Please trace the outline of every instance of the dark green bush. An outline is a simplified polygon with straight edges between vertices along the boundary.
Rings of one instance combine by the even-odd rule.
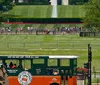
[[[76,23],[81,22],[81,19],[79,18],[10,18],[10,20],[9,18],[10,22],[27,22],[40,23],[68,23],[66,22],[71,23],[75,22]]]

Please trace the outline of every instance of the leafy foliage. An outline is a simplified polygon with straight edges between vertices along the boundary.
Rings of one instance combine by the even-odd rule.
[[[0,10],[3,11],[7,11],[13,8],[13,0],[0,0]]]
[[[50,4],[49,1],[50,0],[24,0],[24,2],[20,3],[19,4],[18,0],[17,0],[14,2],[18,5],[46,5]]]
[[[4,2],[6,0],[0,0],[0,4]]]
[[[0,23],[2,21],[6,21],[9,16],[7,15],[1,14],[4,12],[12,9],[14,5],[13,0],[0,0]]]
[[[87,4],[83,5],[86,7],[84,7],[86,12],[85,17],[83,20],[86,25],[87,26],[92,29],[93,27],[96,28],[97,31],[100,31],[100,1],[98,0],[90,0]]]
[[[87,0],[69,0],[70,4],[75,5],[75,4],[80,5],[84,4],[85,3],[89,1]]]

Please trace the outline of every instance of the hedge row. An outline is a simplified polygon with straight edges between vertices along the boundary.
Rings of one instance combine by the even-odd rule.
[[[25,2],[21,3],[16,3],[16,5],[49,5],[51,3],[47,2],[43,3],[41,2],[37,2],[31,3],[33,2],[29,3],[23,3]]]
[[[79,18],[10,18],[9,21],[12,22],[27,22],[40,23],[73,23],[73,22],[77,23],[81,22],[81,19]]]

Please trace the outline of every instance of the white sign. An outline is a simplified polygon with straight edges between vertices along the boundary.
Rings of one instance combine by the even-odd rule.
[[[22,85],[27,85],[31,83],[32,81],[32,77],[31,73],[30,73],[27,71],[22,71],[18,76],[18,82]]]

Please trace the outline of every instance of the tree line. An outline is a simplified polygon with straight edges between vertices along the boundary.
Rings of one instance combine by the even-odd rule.
[[[13,0],[0,0],[0,11],[7,11],[13,8]]]
[[[83,19],[84,24],[91,30],[98,31],[100,31],[100,0],[89,0],[89,2],[84,5],[84,9],[86,13],[85,12],[85,17]]]
[[[100,31],[100,1],[98,0],[70,0],[70,2],[75,3],[75,1],[79,2],[83,2],[81,1],[86,2],[88,2],[84,5],[83,9],[84,8],[85,13],[85,17],[83,18],[82,18],[85,25],[86,26],[91,30],[94,29],[94,31]],[[14,4],[13,1],[14,0],[0,0],[0,20],[1,20],[6,17],[8,16],[1,15],[3,14],[1,13],[9,10],[12,9]],[[33,1],[41,1],[39,0],[30,0]],[[46,1],[46,2],[49,0],[40,0],[42,1]],[[14,17],[12,15],[7,15],[11,17],[11,16]]]

